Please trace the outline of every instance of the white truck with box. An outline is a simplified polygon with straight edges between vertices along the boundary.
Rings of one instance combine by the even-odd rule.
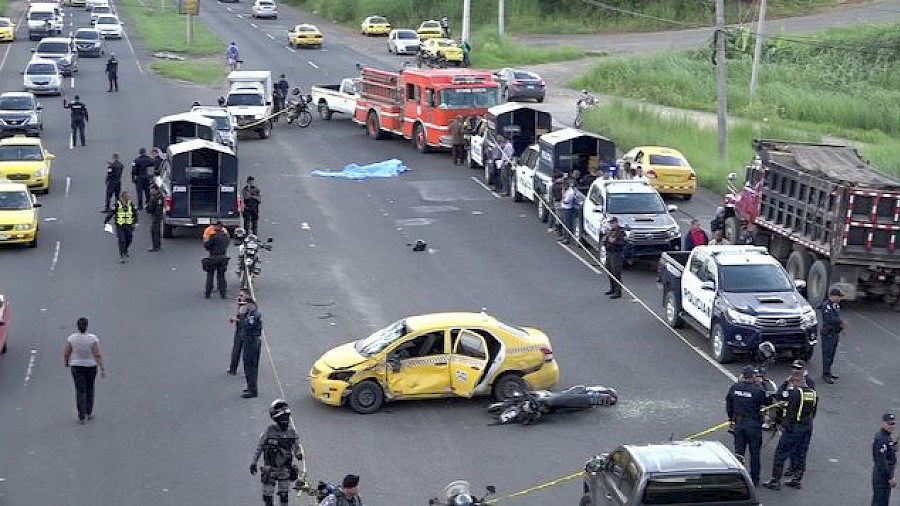
[[[270,136],[272,131],[273,93],[272,77],[270,71],[239,71],[230,72],[227,79],[230,88],[224,103],[229,113],[236,120],[238,133],[256,132],[260,137],[264,139]]]
[[[312,103],[316,105],[320,118],[329,121],[334,113],[341,113],[346,114],[352,117],[355,112],[358,93],[359,78],[344,78],[339,85],[316,85],[311,87]]]

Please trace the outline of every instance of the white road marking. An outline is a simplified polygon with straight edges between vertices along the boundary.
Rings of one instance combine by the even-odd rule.
[[[54,272],[56,266],[58,262],[61,244],[58,239],[55,244],[54,253],[51,262],[50,269],[49,267],[50,272]]]
[[[226,7],[226,11],[229,12],[233,12],[232,8],[230,7]]]
[[[270,33],[266,33],[266,35],[269,39],[274,40],[275,40],[275,37]]]
[[[285,46],[285,48],[289,51],[293,53],[297,53],[295,52],[297,51],[289,46]]]
[[[565,250],[580,262],[596,274],[599,275],[605,274],[604,273],[586,260],[569,246],[558,242],[556,243]]]
[[[24,385],[28,385],[32,377],[35,363],[37,350],[31,348],[30,352],[30,356],[24,380]]]
[[[471,176],[471,180],[472,180],[477,184],[487,191],[491,193],[495,198],[500,199],[501,197],[500,195],[492,190],[485,184],[477,178],[475,176]]]
[[[131,42],[129,38],[123,29],[123,37],[129,47],[132,54],[133,55],[138,69],[141,74],[145,73],[143,68]]]
[[[254,28],[258,28],[258,24],[257,26],[256,24],[251,22],[250,25]]]
[[[301,225],[301,229],[304,230],[310,230],[310,227],[308,223],[306,222],[302,222]]]
[[[68,197],[70,192],[71,182],[71,178],[70,176],[66,176],[66,180],[65,193],[66,197]]]
[[[897,340],[900,340],[900,335],[892,331],[886,327],[882,325],[876,321],[854,310],[849,311],[859,317],[865,320],[886,334],[892,337]]]
[[[70,87],[71,89],[75,89],[75,76],[73,75],[71,76],[70,77]]]
[[[308,60],[307,63],[311,66],[316,69],[319,69],[319,67],[314,63],[310,60]]]
[[[73,135],[70,135],[69,144],[69,148],[70,150],[74,149],[74,137],[73,139],[74,134],[73,132]]]

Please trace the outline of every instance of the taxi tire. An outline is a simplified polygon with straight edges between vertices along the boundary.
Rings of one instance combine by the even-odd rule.
[[[505,373],[494,382],[492,389],[492,396],[495,401],[500,402],[511,396],[512,392],[524,392],[530,390],[528,383],[517,373]]]
[[[38,237],[36,234],[35,237],[32,241],[27,243],[26,246],[29,248],[36,248],[38,245]]]
[[[368,380],[359,383],[352,389],[348,399],[348,405],[354,411],[360,414],[369,414],[374,413],[380,410],[384,402],[384,393],[381,387],[374,381]]]

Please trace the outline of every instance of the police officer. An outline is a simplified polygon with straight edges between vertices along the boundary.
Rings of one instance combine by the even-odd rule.
[[[216,276],[216,282],[221,298],[227,298],[227,289],[226,272],[229,259],[227,255],[227,250],[230,243],[230,239],[221,222],[216,221],[213,232],[204,243],[204,247],[207,251],[209,255],[203,262],[204,269],[206,273],[205,298],[209,298],[213,288],[213,277]]]
[[[112,52],[109,58],[106,63],[105,72],[108,78],[109,85],[108,92],[118,91],[118,81],[117,77],[118,67],[118,62],[114,54]]]
[[[112,198],[114,202],[119,200],[121,191],[121,177],[124,169],[123,165],[119,159],[119,153],[112,153],[112,161],[108,162],[107,171],[105,180],[106,186],[106,193],[104,203],[104,208],[102,212],[110,212],[110,199]]]
[[[342,481],[342,486],[325,497],[322,501],[319,506],[362,506],[362,501],[358,493],[359,481],[359,476],[351,474],[347,474]]]
[[[872,477],[873,495],[871,506],[889,506],[891,489],[897,485],[894,476],[894,471],[896,463],[896,443],[890,438],[896,424],[896,416],[889,412],[883,415],[881,428],[875,435],[872,450],[874,464]]]
[[[242,317],[247,313],[247,303],[252,297],[249,289],[241,288],[236,299],[237,305],[237,310],[235,316],[229,318],[229,322],[235,325],[233,340],[233,346],[231,352],[229,365],[226,371],[228,375],[236,375],[238,366],[243,352],[244,342],[243,337],[238,331],[244,330],[237,325]]]
[[[830,289],[828,300],[824,301],[820,308],[822,312],[822,320],[823,320],[821,333],[822,351],[822,360],[823,380],[832,385],[838,378],[831,370],[839,340],[839,336],[843,329],[843,321],[841,317],[841,309],[840,304],[842,296],[841,290],[835,287]]]
[[[749,445],[750,457],[750,475],[754,485],[758,484],[760,479],[760,452],[762,444],[762,428],[763,418],[761,412],[762,407],[769,403],[765,391],[756,381],[756,370],[750,366],[746,366],[742,372],[742,380],[735,383],[730,388],[726,397],[726,410],[734,437],[735,454],[742,457]]]
[[[146,212],[150,214],[152,219],[150,232],[152,247],[147,251],[152,252],[157,252],[161,250],[161,229],[164,212],[164,200],[161,192],[155,183],[151,183],[150,188],[150,194],[147,201]]]
[[[803,376],[806,382],[806,386],[815,390],[815,381],[810,377],[804,360],[798,359],[792,362],[791,367],[792,371],[799,371]],[[789,381],[791,376],[788,376],[777,389],[775,395],[777,397],[781,395],[783,391],[787,389],[790,385]]]
[[[242,394],[242,398],[254,398],[258,396],[257,382],[258,378],[258,367],[261,350],[261,339],[263,327],[262,317],[255,302],[252,297],[247,296],[243,315],[238,314],[236,332],[241,337],[243,344],[243,366],[246,383],[246,387]]]
[[[291,481],[298,479],[299,473],[297,466],[293,464],[293,457],[302,460],[303,456],[297,432],[291,427],[290,419],[291,411],[286,401],[277,398],[271,405],[269,411],[270,416],[275,423],[269,425],[261,435],[250,468],[250,472],[252,476],[259,472],[262,485],[262,494],[264,506],[274,506],[273,498],[277,484],[279,501],[282,506],[287,505],[289,500],[289,486]],[[261,455],[263,459],[263,464],[261,468],[256,467]]]
[[[115,217],[116,233],[118,241],[118,246],[120,258],[120,263],[124,263],[129,256],[129,248],[133,239],[133,229],[138,223],[138,216],[133,204],[127,191],[122,191],[120,197],[115,206],[107,215],[104,221],[105,224]]]
[[[139,210],[143,209],[143,203],[145,199],[149,201],[149,186],[152,176],[154,161],[147,155],[146,148],[140,148],[138,157],[133,160],[131,174],[137,196],[137,202]]]
[[[242,189],[242,196],[244,207],[242,212],[244,228],[247,232],[256,235],[258,232],[259,208],[261,201],[261,194],[260,190],[255,184],[255,179],[251,176],[247,177],[246,184]]]
[[[784,462],[789,458],[795,471],[791,479],[784,484],[797,489],[802,488],[801,481],[805,471],[805,463],[813,427],[813,421],[817,408],[817,396],[816,391],[806,386],[802,372],[793,371],[789,379],[790,387],[783,392],[779,400],[786,403],[782,425],[784,430],[776,450],[773,460],[772,478],[762,485],[773,490],[780,490],[784,466]]]
[[[89,120],[88,111],[84,103],[81,102],[79,96],[75,94],[73,102],[68,102],[63,98],[63,107],[70,110],[70,119],[72,135],[72,146],[77,145],[76,140],[77,133],[83,147],[85,144],[85,125]]]
[[[289,92],[289,84],[286,78],[285,74],[281,74],[279,80],[274,85],[273,96],[274,108],[274,112],[277,113],[285,109],[285,101]],[[279,116],[276,115],[272,120],[277,121]]]
[[[605,266],[609,280],[610,288],[605,294],[610,296],[610,299],[616,299],[621,298],[621,280],[624,263],[624,253],[626,242],[626,236],[624,231],[619,225],[618,218],[614,216],[609,219],[610,230],[604,236],[603,241],[606,252],[606,259]]]

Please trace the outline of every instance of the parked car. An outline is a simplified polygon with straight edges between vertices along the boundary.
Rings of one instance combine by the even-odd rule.
[[[515,68],[505,68],[494,73],[501,84],[501,92],[505,100],[510,101],[522,99],[532,99],[538,102],[543,102],[545,95],[545,82],[537,73],[527,70]]]
[[[277,19],[277,7],[274,1],[270,0],[256,0],[251,9],[251,14],[253,18],[266,18]]]
[[[44,149],[41,139],[19,135],[0,140],[0,177],[24,184],[32,191],[39,193],[49,193],[51,184],[51,167],[55,156]]]
[[[355,112],[357,99],[359,90],[359,78],[344,78],[339,85],[313,85],[310,90],[312,102],[317,108],[321,119],[330,120],[334,113],[342,113],[352,117]]]
[[[117,16],[111,15],[100,15],[95,23],[95,27],[100,31],[101,35],[105,38],[121,39],[124,35],[124,31],[121,23]]]
[[[78,71],[78,54],[73,40],[67,37],[46,37],[41,40],[36,47],[32,50],[34,59],[45,59],[55,61],[59,69],[60,73],[64,76],[69,76]]]
[[[689,201],[697,189],[697,180],[696,173],[683,155],[675,149],[657,146],[638,146],[625,153],[617,163],[620,175],[633,170],[647,179],[662,195],[678,195]]]
[[[236,123],[225,107],[207,106],[198,105],[192,107],[191,112],[195,113],[214,120],[218,131],[221,142],[232,149],[237,154],[237,133],[234,127]]]
[[[388,34],[387,48],[389,53],[400,54],[416,54],[419,50],[421,42],[416,31],[409,29],[394,29]]]
[[[463,51],[455,41],[451,39],[435,38],[430,38],[423,41],[420,48],[420,57],[427,60],[444,59],[448,62],[457,66],[461,66],[463,62]]]
[[[55,61],[46,59],[33,59],[27,64],[23,74],[23,82],[25,91],[29,91],[35,94],[44,94],[61,95],[62,91],[62,75]]]
[[[435,20],[428,20],[421,23],[417,30],[417,34],[421,40],[432,38],[442,38],[444,35],[440,22]]]
[[[310,24],[298,24],[294,28],[288,32],[288,41],[290,46],[298,48],[301,47],[314,47],[321,48],[324,42],[324,36],[317,26]]]
[[[361,24],[361,33],[364,35],[387,35],[391,30],[391,25],[385,17],[381,16],[368,16]]]
[[[15,38],[16,25],[12,22],[10,18],[4,17],[0,17],[0,41],[9,42],[13,42]]]
[[[39,220],[38,209],[41,205],[36,200],[25,184],[4,179],[0,179],[0,244],[24,244],[32,248],[36,247],[38,242]]]
[[[39,136],[42,129],[42,106],[37,100],[33,93],[27,92],[5,92],[0,95],[0,137],[19,134]]]
[[[74,42],[79,56],[95,57],[99,57],[105,53],[105,41],[99,30],[95,28],[79,28],[74,35]]]

